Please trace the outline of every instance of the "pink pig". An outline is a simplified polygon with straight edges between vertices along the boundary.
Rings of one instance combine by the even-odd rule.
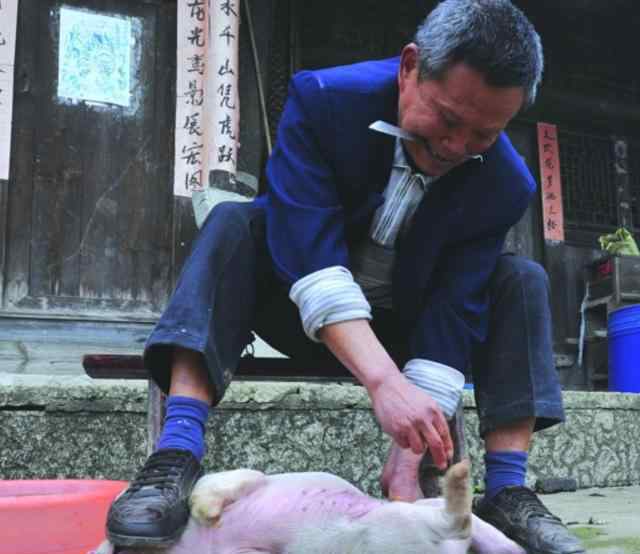
[[[267,476],[258,471],[243,469],[206,475],[198,481],[191,497],[191,519],[179,541],[167,550],[149,549],[122,550],[105,541],[93,554],[398,554],[465,554],[471,546],[477,554],[525,554],[524,550],[494,528],[471,514],[471,492],[469,482],[469,463],[464,461],[450,468],[444,479],[444,499],[418,500],[412,503],[374,499],[339,477],[325,473],[292,473]]]

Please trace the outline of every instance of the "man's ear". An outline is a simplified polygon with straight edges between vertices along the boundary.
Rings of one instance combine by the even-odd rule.
[[[418,46],[414,43],[409,43],[402,50],[398,74],[398,82],[399,90],[403,91],[409,79],[416,79],[419,66]]]

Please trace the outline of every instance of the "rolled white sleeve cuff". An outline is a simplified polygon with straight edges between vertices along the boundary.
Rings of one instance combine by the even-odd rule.
[[[438,403],[447,419],[451,418],[455,413],[463,391],[465,380],[464,375],[454,368],[434,361],[423,359],[412,359],[404,366],[403,375],[413,384],[426,391]]]
[[[338,322],[359,319],[372,319],[371,308],[359,285],[355,282],[350,271],[343,266],[332,266],[307,275],[295,282],[291,288],[289,296],[299,309],[302,323],[306,335],[315,342],[321,342],[317,335],[318,331],[324,326]]]

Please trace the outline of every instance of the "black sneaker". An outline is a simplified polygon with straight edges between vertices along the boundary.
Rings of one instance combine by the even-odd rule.
[[[107,518],[107,537],[113,545],[125,547],[162,547],[171,545],[178,540],[188,521],[189,515],[188,500],[194,485],[202,474],[201,464],[189,451],[174,449],[163,449],[152,454],[125,491],[111,505]]]
[[[525,487],[507,487],[490,500],[478,497],[474,499],[473,512],[479,517],[500,530],[506,535],[527,550],[528,554],[584,554],[586,551],[577,538],[573,536],[559,518],[553,515],[532,491]]]

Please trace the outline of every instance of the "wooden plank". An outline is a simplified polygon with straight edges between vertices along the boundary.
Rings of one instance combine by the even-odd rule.
[[[159,313],[166,303],[168,296],[170,268],[170,227],[168,215],[171,209],[171,195],[167,185],[169,170],[167,158],[167,147],[170,127],[167,121],[167,97],[170,92],[169,79],[174,67],[174,59],[167,54],[171,47],[171,34],[166,32],[168,12],[160,5],[133,7],[130,2],[127,10],[141,21],[139,44],[139,71],[136,75],[137,84],[136,100],[142,103],[137,109],[140,113],[135,130],[139,137],[130,144],[138,143],[141,147],[137,151],[130,147],[128,155],[129,171],[114,196],[119,208],[117,218],[118,276],[114,283],[113,296],[137,302],[147,302],[155,313]]]
[[[587,266],[603,254],[595,249],[568,245],[564,243],[556,244],[547,243],[545,251],[548,271],[551,283],[551,308],[554,337],[554,350],[555,354],[577,356],[580,320],[580,310],[585,292],[585,276]],[[561,368],[560,375],[563,386],[574,388],[583,388],[591,385],[586,379],[584,371],[577,367],[573,367]]]
[[[56,109],[57,64],[50,63],[50,59],[58,59],[58,17],[52,1],[47,0],[39,4],[38,30],[41,35],[37,51],[37,72],[34,76],[38,92],[35,153],[34,157],[33,198],[31,247],[29,265],[29,296],[41,297],[51,295],[68,294],[72,283],[63,284],[63,264],[71,274],[77,273],[78,259],[69,258],[64,265],[62,260],[71,255],[80,232],[79,221],[65,209],[68,202],[80,192],[72,187],[78,181],[70,182],[65,179],[65,152],[68,148],[64,113]]]
[[[542,258],[542,246],[540,240],[536,240],[541,230],[539,222],[539,199],[534,197],[522,218],[510,231],[505,242],[504,250],[541,262]],[[512,143],[531,171],[534,176],[537,172],[537,149],[534,129],[532,124],[520,121],[514,121],[509,126],[507,133]]]
[[[37,109],[38,99],[36,54],[41,38],[39,30],[39,13],[37,0],[22,0],[19,5],[16,52],[12,145],[11,178],[7,185],[7,198],[6,231],[3,241],[6,253],[4,269],[4,284],[2,292],[2,309],[6,308],[27,294],[29,275],[29,255],[31,246],[34,143],[34,127],[39,115]]]
[[[134,245],[138,243],[140,230],[153,234],[153,227],[147,228],[144,216],[145,209],[144,184],[149,178],[148,169],[153,167],[155,161],[151,155],[149,146],[154,130],[155,42],[157,9],[153,4],[126,3],[119,1],[102,1],[92,8],[106,15],[125,15],[131,18],[133,39],[130,107],[109,106],[103,109],[86,109],[73,128],[73,143],[79,143],[84,137],[88,146],[82,150],[86,175],[96,176],[85,184],[81,210],[84,243],[81,252],[80,285],[74,296],[104,298],[119,301],[123,304],[151,296],[140,292],[138,271],[144,264],[136,264],[138,255]]]
[[[99,321],[73,321],[41,319],[1,317],[0,322],[0,341],[20,341],[36,343],[47,343],[60,344],[64,342],[80,345],[102,345],[110,347],[129,348],[135,353],[141,350],[153,328],[150,323],[143,323],[111,322],[107,325]],[[102,350],[92,349],[94,353]],[[91,352],[87,349],[84,353]]]
[[[183,265],[191,250],[192,244],[197,233],[197,229],[190,197],[174,197],[173,206],[173,247],[171,263],[172,270],[171,288],[173,289],[182,269]]]
[[[173,288],[173,209],[173,154],[175,119],[176,23],[176,3],[164,1],[159,7],[156,21],[155,36],[164,38],[156,41],[155,91],[154,89],[155,107],[154,115],[155,129],[151,138],[151,148],[155,162],[148,179],[144,183],[146,204],[144,211],[145,218],[144,225],[148,231],[138,267],[142,265],[149,269],[142,283],[155,310],[162,311],[166,305]]]
[[[260,101],[255,67],[250,44],[248,27],[243,13],[240,30],[239,59],[239,83],[241,106],[240,142],[242,146],[239,151],[238,170],[246,172],[259,179],[266,159],[266,151],[264,129],[260,108]],[[271,2],[244,0],[250,3],[259,59],[262,72],[262,83],[266,83],[265,69],[269,60],[265,54],[268,53],[269,26],[272,16],[273,8]]]
[[[353,376],[349,373],[347,369],[337,363],[333,366],[327,362],[319,363],[311,360],[302,362],[288,358],[264,358],[242,357],[235,376],[239,379],[259,380],[264,379],[279,379],[352,380]],[[141,356],[113,355],[105,355],[97,354],[83,356],[83,366],[87,375],[97,379],[148,379],[148,375]]]
[[[626,256],[614,257],[614,275],[616,286],[615,294],[617,302],[635,302],[640,303],[640,257]]]
[[[93,378],[100,379],[147,379],[149,376],[143,364],[142,357],[135,355],[130,356],[120,355],[85,355],[83,358],[83,366],[87,375]]]
[[[8,205],[8,181],[0,180],[0,307],[1,309],[4,290],[4,284],[6,260],[7,249],[8,223],[7,211]]]

